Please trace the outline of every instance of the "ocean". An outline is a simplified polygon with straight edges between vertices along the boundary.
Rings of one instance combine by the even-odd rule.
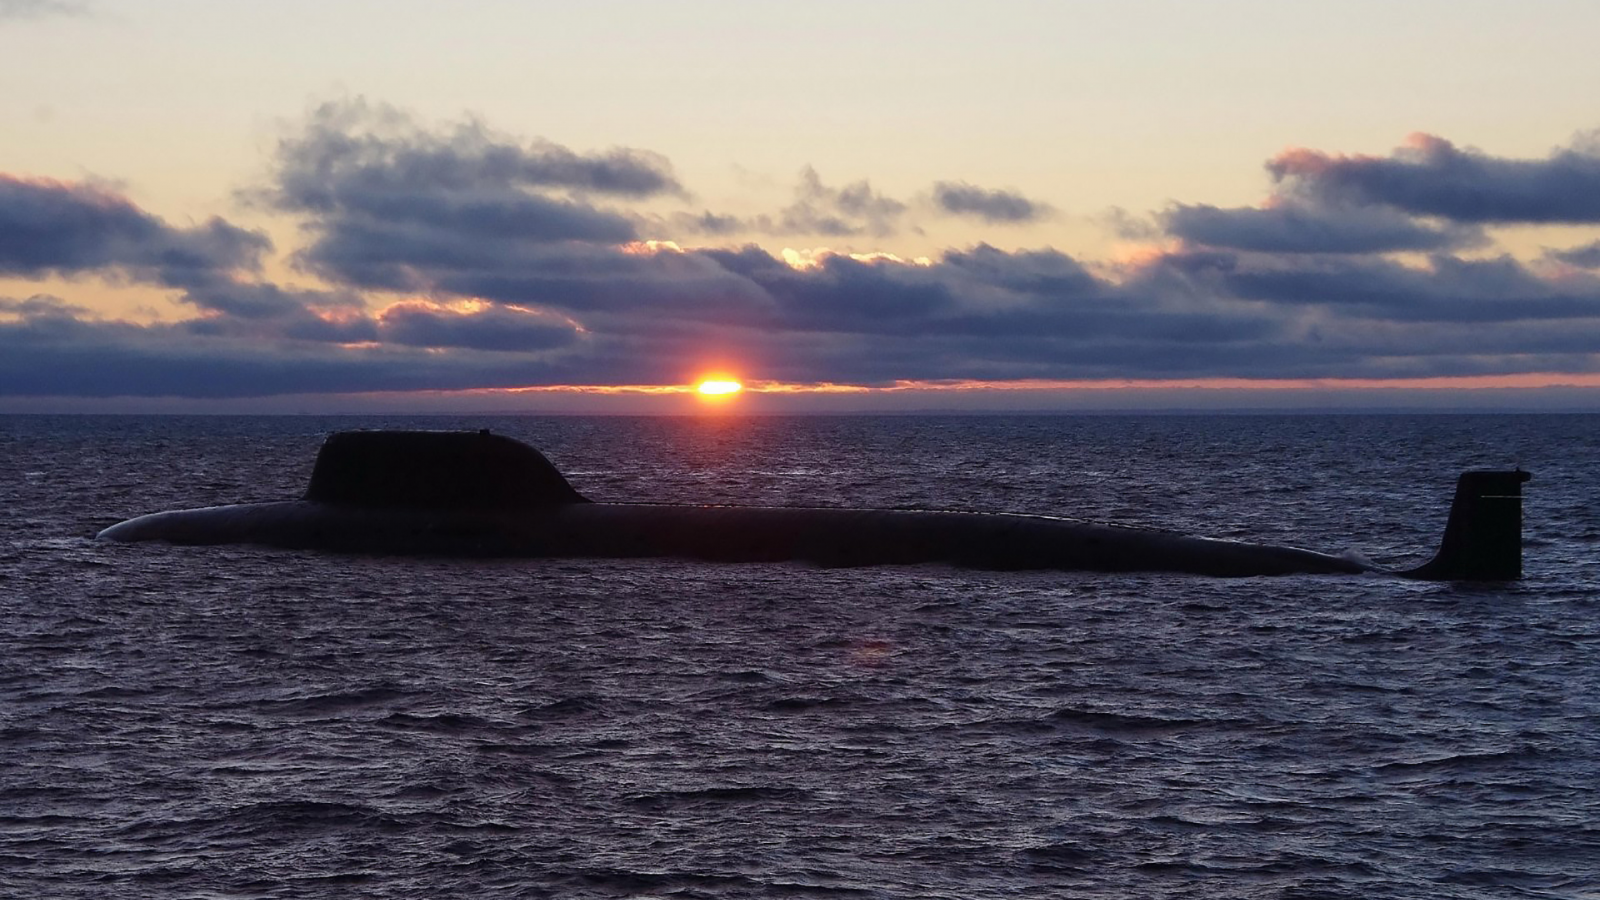
[[[1600,881],[1600,415],[773,417],[0,417],[0,896],[66,898],[472,897],[477,898],[1598,898]],[[537,445],[593,500],[990,510],[1055,514],[1352,554],[1395,568],[1424,561],[1436,546],[1459,470],[1525,467],[1525,581],[1507,584],[1421,583],[1377,575],[1215,579],[1179,575],[974,572],[935,566],[846,569],[665,560],[459,560],[356,557],[255,548],[105,544],[92,536],[120,519],[163,509],[298,496],[326,433],[352,427],[488,428]]]

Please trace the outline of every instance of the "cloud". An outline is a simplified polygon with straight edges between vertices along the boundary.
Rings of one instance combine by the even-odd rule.
[[[91,315],[88,308],[68,302],[52,295],[38,294],[20,300],[0,296],[0,313],[11,313],[21,318],[49,318],[54,317],[77,318]]]
[[[1160,216],[1160,222],[1168,234],[1198,245],[1271,253],[1310,253],[1365,254],[1405,251],[1432,251],[1481,245],[1486,241],[1480,229],[1450,224],[1434,225],[1390,208],[1359,205],[1285,202],[1262,208],[1220,208],[1208,205],[1175,205]]]
[[[321,104],[310,113],[301,130],[279,143],[275,186],[267,195],[282,207],[297,210],[363,209],[365,199],[437,194],[483,197],[509,191],[518,195],[552,190],[633,198],[682,193],[669,162],[658,154],[623,148],[585,155],[545,140],[523,142],[497,134],[475,119],[429,131],[399,109],[356,98]]]
[[[76,16],[88,13],[88,3],[70,0],[0,0],[0,22],[9,20],[43,18],[49,16]]]
[[[1260,206],[1224,208],[1203,204],[1174,204],[1155,218],[1163,232],[1192,246],[1265,254],[1326,254],[1360,257],[1399,253],[1436,253],[1489,247],[1492,242],[1486,227],[1507,224],[1582,225],[1600,222],[1600,134],[1581,135],[1543,160],[1501,158],[1458,146],[1439,137],[1417,133],[1390,156],[1345,155],[1304,148],[1288,149],[1265,164],[1273,179],[1273,191]],[[1145,238],[1120,210],[1112,224],[1126,237]],[[1576,265],[1583,255],[1580,249],[1567,259],[1554,252],[1550,258]]]
[[[678,231],[701,235],[720,236],[748,233],[753,230],[751,224],[737,216],[715,213],[707,210],[698,214],[678,213],[673,217],[673,225]]]
[[[897,221],[906,209],[906,204],[875,192],[864,179],[837,189],[824,184],[816,171],[808,166],[802,171],[794,202],[780,214],[776,231],[780,233],[820,235],[831,237],[840,237],[865,234],[876,237],[888,236],[897,230]]]
[[[1152,267],[1167,267],[1204,282],[1204,289],[1222,296],[1269,303],[1279,310],[1298,308],[1314,312],[1326,322],[1340,319],[1385,322],[1425,322],[1498,323],[1564,320],[1583,330],[1600,326],[1600,278],[1549,280],[1513,258],[1467,259],[1435,254],[1422,266],[1406,265],[1384,259],[1277,259],[1225,253],[1177,254],[1159,258]]]
[[[276,208],[302,216],[314,240],[295,257],[301,266],[329,279],[380,290],[429,291],[429,276],[465,277],[495,269],[508,258],[540,256],[540,245],[579,243],[613,246],[637,238],[636,216],[604,203],[681,195],[682,189],[664,157],[629,148],[584,155],[547,141],[519,142],[496,134],[473,120],[430,131],[395,109],[354,100],[324,105],[313,111],[302,130],[283,140],[278,149],[273,184],[254,195]]]
[[[1160,240],[1165,230],[1157,219],[1134,214],[1121,207],[1111,207],[1092,217],[1104,230],[1123,239],[1131,241],[1150,242]]]
[[[791,203],[775,213],[741,217],[705,211],[699,214],[680,213],[672,217],[673,226],[688,232],[705,235],[754,234],[819,237],[833,239],[865,236],[879,238],[891,236],[901,231],[908,204],[877,192],[865,178],[838,188],[825,183],[813,167],[807,166],[800,173]]]
[[[194,228],[173,227],[104,186],[0,176],[0,274],[23,278],[93,276],[105,281],[127,280],[174,288],[176,300],[194,306],[203,316],[184,324],[191,333],[265,337],[316,333],[324,322],[319,310],[359,310],[364,300],[346,290],[296,290],[253,279],[272,243],[261,233],[240,228],[216,217]],[[67,311],[75,315],[82,309],[53,303],[43,321],[58,322]],[[0,306],[2,310],[21,314],[37,313],[41,307]]]
[[[1418,133],[1388,157],[1336,155],[1300,147],[1283,152],[1266,165],[1274,178],[1308,194],[1338,202],[1385,205],[1410,213],[1470,223],[1600,223],[1600,142],[1592,135],[1579,136],[1570,147],[1555,149],[1546,159],[1513,159],[1494,157],[1474,149],[1462,149],[1441,137]]]
[[[1589,244],[1564,250],[1553,250],[1548,253],[1550,257],[1562,262],[1579,267],[1600,269],[1600,240]]]
[[[431,293],[530,308],[546,308],[589,317],[640,317],[696,323],[737,323],[752,326],[767,322],[772,299],[749,280],[729,272],[705,255],[664,248],[564,245],[534,249],[507,247],[499,257],[487,252],[468,267],[419,264],[413,269],[419,281],[429,284]]]
[[[0,274],[25,277],[70,276],[113,269],[137,280],[179,285],[196,274],[255,269],[272,243],[262,234],[238,228],[216,218],[193,228],[174,228],[105,188],[87,184],[21,178],[0,174]]]
[[[636,235],[632,223],[616,215],[543,198],[505,198],[483,202],[462,198],[432,198],[409,196],[389,204],[374,198],[372,206],[390,206],[391,215],[381,216],[344,210],[313,219],[309,227],[316,239],[294,257],[301,266],[327,279],[379,290],[428,292],[442,279],[461,283],[476,276],[489,276],[508,265],[536,266],[539,260],[566,255],[561,245],[591,243],[609,247],[634,240]],[[492,227],[497,221],[508,224],[502,231]]]
[[[946,213],[972,217],[993,224],[1014,224],[1035,222],[1050,215],[1051,207],[1028,199],[1019,193],[1005,190],[987,190],[962,182],[941,182],[934,184],[933,198],[937,207]]]
[[[313,310],[357,310],[365,304],[362,298],[349,291],[304,290],[286,288],[270,283],[247,283],[224,277],[201,275],[177,284],[185,288],[179,299],[209,313],[245,320],[264,320],[290,318],[306,315]]]
[[[455,310],[437,305],[413,301],[396,304],[383,311],[377,319],[377,338],[388,343],[408,347],[449,348],[453,347],[498,351],[533,352],[570,346],[580,335],[574,322],[547,312],[509,307],[485,306],[477,309]]]
[[[538,383],[549,376],[549,366],[524,354],[466,353],[445,356],[431,350],[379,345],[349,347],[318,341],[271,341],[198,332],[186,323],[145,325],[93,319],[49,298],[29,298],[35,301],[13,322],[0,317],[0,396],[169,396],[193,398],[257,397],[292,393],[346,393],[372,391],[444,390]]]

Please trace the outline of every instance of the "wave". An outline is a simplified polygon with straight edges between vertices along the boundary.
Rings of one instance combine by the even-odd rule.
[[[734,786],[640,793],[626,798],[631,805],[657,810],[752,804],[781,804],[807,801],[812,795],[810,791],[792,787],[774,786]]]

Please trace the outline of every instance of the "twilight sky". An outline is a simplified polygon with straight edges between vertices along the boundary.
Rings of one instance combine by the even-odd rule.
[[[191,0],[0,0],[0,410],[531,410],[673,411],[693,402],[685,387],[713,372],[743,378],[750,410],[1390,406],[1600,408],[1600,6],[1590,0],[1510,2],[1024,2],[591,2],[559,5],[497,0],[292,0],[255,4]]]

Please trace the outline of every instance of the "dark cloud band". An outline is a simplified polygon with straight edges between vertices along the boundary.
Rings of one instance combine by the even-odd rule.
[[[1199,245],[1267,253],[1306,253],[1365,254],[1396,252],[1426,252],[1481,245],[1486,240],[1479,229],[1454,225],[1433,225],[1387,207],[1315,204],[1282,204],[1270,207],[1223,209],[1207,205],[1176,205],[1160,217],[1167,233]]]
[[[1382,204],[1411,213],[1470,223],[1600,223],[1600,140],[1591,135],[1579,138],[1572,147],[1556,149],[1545,159],[1506,159],[1459,147],[1433,135],[1413,135],[1408,145],[1388,157],[1340,156],[1307,149],[1288,150],[1267,164],[1270,172],[1279,180],[1291,180],[1315,195],[1355,203]]]
[[[638,240],[659,230],[738,233],[752,222],[659,211],[686,196],[665,160],[636,149],[584,154],[546,142],[509,140],[474,122],[430,130],[393,111],[356,102],[324,107],[280,147],[273,183],[257,194],[300,222],[307,242],[291,258],[325,283],[305,290],[261,278],[267,238],[218,219],[189,228],[171,225],[107,188],[0,176],[0,272],[13,278],[130,280],[165,287],[195,312],[184,321],[146,324],[99,319],[83,305],[42,295],[0,300],[0,394],[246,396],[579,384],[676,384],[710,361],[737,359],[751,378],[878,385],[903,380],[1412,377],[1600,369],[1600,290],[1594,246],[1583,244],[1537,263],[1454,251],[1485,246],[1489,207],[1541,222],[1531,210],[1553,197],[1542,178],[1581,190],[1586,155],[1577,147],[1544,161],[1507,161],[1429,144],[1394,160],[1287,154],[1278,160],[1278,193],[1263,207],[1172,206],[1158,221],[1175,243],[1118,266],[1088,265],[1063,252],[977,246],[918,261],[827,252],[777,254],[757,246],[690,248]],[[857,237],[904,229],[911,208],[860,181],[835,187],[807,169],[790,207],[763,221],[773,231]],[[1044,208],[1018,194],[945,181],[934,195],[943,210],[1001,224],[1037,220]],[[1446,209],[1431,201],[1445,175],[1473,186],[1477,200]],[[1571,197],[1547,215],[1577,215]]]
[[[110,190],[89,185],[26,179],[0,174],[0,274],[28,277],[52,275],[72,276],[92,271],[117,270],[136,279],[178,285],[200,274],[255,268],[271,244],[264,235],[238,228],[216,218],[190,229],[176,228],[141,210]]]

